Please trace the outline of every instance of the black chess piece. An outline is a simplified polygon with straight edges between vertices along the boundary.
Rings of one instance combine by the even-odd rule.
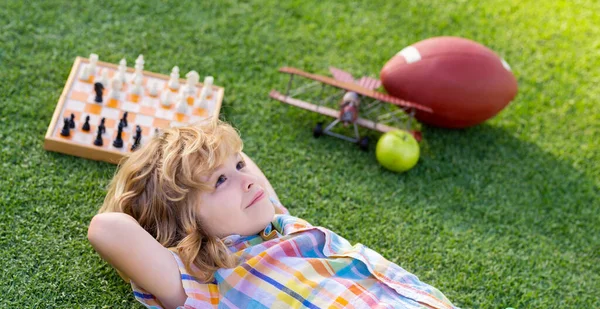
[[[82,130],[87,132],[90,131],[90,123],[89,125],[90,116],[88,115],[87,117],[86,115],[85,122],[82,127]]]
[[[99,129],[101,132],[102,135],[105,131],[105,120],[104,116],[101,120],[99,127]]]
[[[64,124],[62,129],[60,135],[66,137],[70,136],[70,123],[69,118],[64,118]]]
[[[135,151],[138,147],[139,149],[141,139],[141,135],[136,135],[134,138],[134,142],[131,148],[131,151]]]
[[[74,123],[75,115],[72,113],[71,112],[69,123],[69,127],[72,129],[76,128],[75,127],[75,121]]]
[[[132,151],[136,150],[140,145],[140,143],[142,135],[141,136],[142,131],[140,126],[138,125],[136,125],[136,135],[133,137],[134,141],[133,146],[132,144],[131,151]]]
[[[94,85],[94,90],[96,94],[94,102],[101,103],[103,102],[103,93],[104,87],[102,83],[98,82],[97,81]]]
[[[98,146],[102,146],[103,145],[102,132],[99,127],[96,138],[94,141],[94,145]]]
[[[115,140],[113,142],[113,146],[116,148],[122,148],[123,146],[122,134],[123,128],[122,122],[120,122],[118,128],[117,136]]]
[[[124,112],[123,116],[121,120],[123,124],[123,127],[127,127],[128,125],[127,120],[128,112]]]

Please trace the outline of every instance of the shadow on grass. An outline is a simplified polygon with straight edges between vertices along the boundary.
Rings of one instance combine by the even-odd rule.
[[[591,250],[599,246],[593,235],[600,225],[600,219],[596,214],[600,211],[599,188],[590,174],[573,167],[571,163],[542,149],[536,144],[516,138],[513,133],[505,129],[486,124],[463,130],[447,130],[425,126],[421,158],[415,169],[403,174],[392,173],[378,165],[375,156],[375,145],[380,134],[361,129],[372,140],[369,152],[361,152],[355,145],[330,137],[313,139],[309,128],[321,119],[306,112],[302,119],[273,126],[272,132],[284,127],[277,133],[283,144],[297,143],[286,166],[314,171],[310,173],[289,174],[289,179],[279,179],[284,185],[294,187],[308,182],[307,190],[315,192],[315,201],[307,206],[300,204],[299,214],[313,216],[335,218],[340,212],[351,210],[370,212],[366,205],[373,205],[385,214],[392,210],[411,210],[415,216],[434,214],[436,218],[452,225],[454,229],[475,229],[491,232],[523,227],[518,233],[532,233],[550,238],[559,243],[577,246],[584,250]],[[376,224],[381,218],[362,218],[360,222]],[[298,114],[289,111],[282,114],[281,120],[291,118]],[[353,235],[361,234],[347,227],[339,226]],[[327,207],[318,204],[329,202]]]
[[[458,275],[452,285],[461,305],[468,307],[475,306],[488,295],[497,300],[511,301],[514,307],[538,307],[546,301],[578,307],[582,304],[596,302],[588,292],[600,269],[596,262],[599,256],[600,212],[599,187],[593,176],[573,167],[570,162],[544,150],[534,143],[521,140],[505,129],[485,124],[465,130],[425,129],[426,143],[422,160],[414,171],[404,176],[390,176],[397,179],[406,178],[419,193],[424,202],[399,206],[409,208],[417,220],[434,221],[423,226],[416,224],[407,229],[425,237],[421,244],[434,243],[428,248],[422,249],[427,260],[414,263],[417,272],[431,274],[432,278],[438,278],[442,269],[446,268]],[[441,286],[450,286],[449,282],[439,282]]]
[[[600,223],[598,217],[593,215],[599,211],[598,195],[599,189],[590,176],[583,171],[573,168],[569,161],[560,159],[532,143],[515,138],[511,132],[486,124],[463,130],[449,130],[425,127],[421,159],[416,168],[405,174],[394,174],[383,169],[385,182],[382,187],[393,186],[395,182],[402,181],[421,198],[427,202],[415,204],[441,215],[443,220],[454,220],[469,225],[480,225],[488,229],[498,228],[504,224],[526,224],[527,228],[545,235],[552,234],[568,239],[585,230],[594,230]],[[589,233],[583,233],[581,240],[591,241]],[[411,207],[410,203],[401,207]]]

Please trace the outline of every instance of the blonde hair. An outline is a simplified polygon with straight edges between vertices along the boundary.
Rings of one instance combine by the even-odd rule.
[[[166,129],[138,150],[132,153],[122,161],[116,174],[109,185],[107,194],[99,212],[122,212],[131,216],[162,245],[168,248],[175,247],[187,270],[205,282],[212,281],[216,270],[220,268],[232,268],[238,262],[219,238],[207,234],[198,215],[197,208],[202,206],[198,197],[200,192],[214,191],[214,186],[202,182],[200,178],[207,175],[225,161],[227,157],[242,150],[243,144],[236,130],[228,124],[219,120],[212,120],[199,124],[189,126]]]

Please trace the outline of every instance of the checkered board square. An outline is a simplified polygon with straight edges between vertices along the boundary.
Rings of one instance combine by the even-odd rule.
[[[177,92],[167,87],[169,76],[143,71],[142,93],[138,95],[131,93],[134,68],[128,68],[122,89],[116,98],[109,98],[110,87],[104,87],[102,103],[95,103],[94,83],[100,80],[105,71],[110,79],[118,72],[118,65],[98,61],[95,70],[87,80],[80,79],[82,71],[89,63],[89,59],[77,57],[56,108],[45,137],[44,149],[59,152],[90,159],[116,163],[131,150],[137,125],[142,130],[141,145],[151,139],[158,129],[194,123],[212,117],[218,118],[225,88],[212,85],[212,94],[200,103],[200,93],[204,85],[197,83],[195,95],[187,96],[188,108],[185,114],[177,113],[174,102],[168,106],[161,104],[161,97],[166,92],[171,91],[173,99]],[[123,147],[117,148],[112,145],[117,135],[118,124],[126,111],[127,113],[127,124],[122,133]],[[70,129],[70,136],[62,136],[63,118],[71,118],[71,114],[75,116],[75,128]],[[103,146],[95,146],[94,141],[102,118],[105,118],[105,131],[102,135]],[[87,116],[89,116],[90,130],[85,132],[82,128]],[[159,90],[156,96],[152,96],[149,91],[150,86]],[[182,79],[179,84],[184,85],[186,81]]]

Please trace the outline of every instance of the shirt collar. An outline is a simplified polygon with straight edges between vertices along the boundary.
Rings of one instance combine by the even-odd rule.
[[[273,228],[271,221],[262,231],[257,234],[245,236],[237,234],[230,235],[225,237],[221,239],[225,245],[229,247],[234,246],[242,242],[248,241],[257,237],[261,237],[266,240],[274,238],[273,234],[277,231]]]

